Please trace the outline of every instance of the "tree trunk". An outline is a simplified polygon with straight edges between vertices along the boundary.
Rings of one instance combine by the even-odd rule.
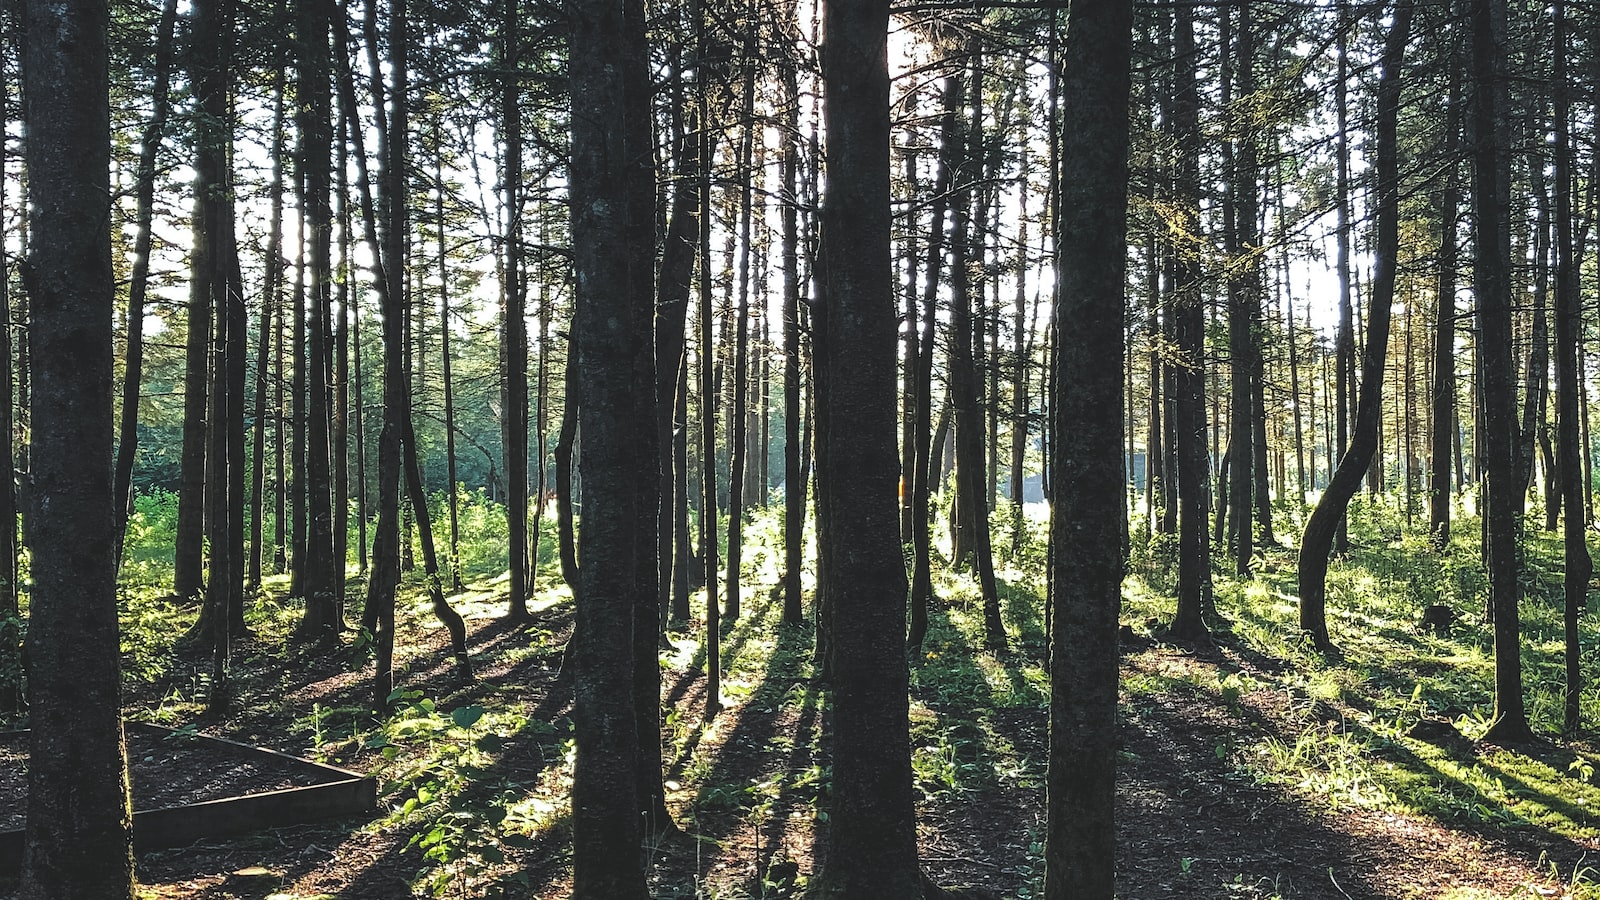
[[[1462,98],[1458,45],[1453,44],[1451,50],[1450,80],[1443,145],[1445,158],[1452,160],[1443,176],[1439,202],[1441,230],[1438,258],[1433,366],[1431,389],[1431,473],[1429,489],[1430,511],[1429,530],[1434,548],[1441,551],[1449,545],[1452,501],[1451,459],[1456,437],[1456,276],[1458,247],[1456,226],[1460,196],[1457,166],[1454,162],[1459,152],[1460,118]]]
[[[1579,728],[1582,682],[1579,619],[1586,605],[1592,562],[1587,548],[1582,503],[1584,487],[1581,483],[1578,360],[1582,330],[1578,269],[1572,233],[1572,159],[1570,125],[1571,113],[1567,82],[1567,26],[1564,0],[1556,0],[1554,11],[1555,168],[1556,336],[1558,463],[1563,503],[1564,583],[1565,681],[1563,726],[1566,734],[1575,734]]]
[[[1350,398],[1355,394],[1355,343],[1351,288],[1350,243],[1350,199],[1347,50],[1346,43],[1351,25],[1342,6],[1337,27],[1337,67],[1334,103],[1337,117],[1336,238],[1337,249],[1336,268],[1339,285],[1338,323],[1335,341],[1335,378],[1334,397],[1337,449],[1341,464],[1350,447],[1350,411],[1355,405]],[[1347,524],[1344,517],[1348,500],[1341,504],[1339,520],[1335,524],[1334,552],[1342,555],[1348,552]]]
[[[957,171],[953,203],[955,218],[951,239],[954,254],[951,267],[950,378],[957,452],[957,501],[979,582],[985,622],[985,646],[990,649],[1002,649],[1006,642],[993,566],[987,503],[988,485],[985,458],[985,415],[979,394],[982,377],[973,351],[975,332],[982,333],[973,316],[973,295],[968,276],[973,260],[981,260],[982,240],[969,242],[970,226],[974,218],[971,185],[981,177],[982,129],[980,120],[969,124],[967,147]]]
[[[1349,502],[1359,488],[1377,449],[1379,420],[1398,251],[1399,183],[1397,124],[1403,61],[1412,11],[1410,0],[1397,0],[1385,47],[1378,90],[1376,160],[1377,187],[1375,265],[1363,363],[1361,389],[1354,434],[1328,486],[1308,520],[1301,541],[1297,570],[1300,601],[1299,627],[1309,634],[1318,650],[1325,653],[1334,650],[1326,624],[1326,577],[1329,555]]]
[[[1472,109],[1473,194],[1475,239],[1474,290],[1478,306],[1483,426],[1480,432],[1487,498],[1485,521],[1490,600],[1494,615],[1495,691],[1493,721],[1484,739],[1512,742],[1533,737],[1526,716],[1521,680],[1517,545],[1523,494],[1516,452],[1519,444],[1512,358],[1512,301],[1509,235],[1509,137],[1506,61],[1506,6],[1504,0],[1474,0],[1469,4],[1474,85]]]
[[[135,241],[127,307],[127,337],[118,442],[114,467],[115,508],[118,522],[114,550],[120,561],[132,502],[131,483],[138,442],[137,424],[143,365],[143,323],[151,254],[156,155],[162,143],[170,107],[169,94],[173,38],[176,20],[176,0],[164,0],[157,34],[152,93],[152,113],[142,136],[136,188]],[[15,558],[15,546],[0,546],[0,576],[5,585],[1,590],[13,590],[15,564],[5,565],[4,558]],[[9,458],[0,470],[0,494],[15,491]],[[0,497],[0,509],[15,509],[15,501]],[[10,389],[3,394],[9,420]],[[1,433],[9,435],[13,432],[8,421]],[[0,544],[12,543],[0,536]],[[9,438],[5,455],[10,455]]]
[[[1052,469],[1055,593],[1050,662],[1052,687],[1044,887],[1045,900],[1110,900],[1115,894],[1114,803],[1117,755],[1118,618],[1123,567],[1119,532],[1110,524],[1124,514],[1120,455],[1123,363],[1132,2],[1125,0],[1069,10],[1063,82],[1063,114],[1073,126],[1065,131],[1061,150],[1062,190],[1058,271],[1064,272],[1063,305],[1054,311],[1060,343],[1055,358]]]
[[[329,13],[322,4],[309,4],[301,9],[301,27],[304,39],[297,99],[303,193],[302,207],[305,227],[309,229],[306,255],[308,307],[296,309],[307,341],[302,347],[297,340],[297,373],[304,371],[305,398],[303,427],[304,447],[296,452],[304,461],[303,480],[297,466],[297,481],[305,487],[305,542],[297,545],[296,566],[306,610],[296,631],[299,637],[327,645],[336,642],[343,623],[334,588],[328,374],[329,350],[327,336],[332,300],[330,173],[331,169]]]
[[[799,270],[798,179],[800,162],[799,129],[799,96],[797,65],[793,54],[784,54],[779,64],[783,91],[783,140],[780,160],[783,293],[785,487],[783,597],[783,623],[796,627],[804,624],[802,586],[806,485],[801,474],[801,460],[807,449],[801,443],[802,422],[799,318],[801,286]],[[785,30],[798,42],[792,22],[785,18]],[[914,318],[908,330],[916,331]],[[912,386],[908,392],[913,394],[918,388]]]
[[[502,139],[504,143],[503,179],[507,216],[502,290],[504,371],[502,411],[503,466],[507,483],[508,552],[509,556],[509,618],[518,622],[529,618],[527,602],[531,586],[527,556],[528,530],[528,401],[526,311],[526,293],[522,275],[521,249],[522,233],[522,126],[517,71],[520,64],[518,0],[504,0],[500,39],[504,76],[501,93]]]
[[[579,412],[583,441],[585,507],[573,643],[576,678],[573,712],[576,752],[573,785],[573,900],[626,900],[648,896],[640,852],[641,822],[636,795],[623,786],[639,783],[639,742],[617,737],[637,732],[637,706],[657,707],[658,697],[637,696],[635,641],[646,641],[654,655],[655,552],[654,519],[658,477],[652,422],[654,367],[651,337],[654,214],[652,178],[634,169],[654,162],[649,144],[648,97],[638,95],[644,83],[644,16],[638,0],[576,0],[567,6],[571,25],[570,82],[574,108],[593,111],[594,115],[573,117],[570,179],[579,373],[584,401]],[[650,630],[639,635],[639,609],[649,610]]]
[[[743,82],[744,116],[739,153],[739,269],[734,328],[733,384],[729,442],[729,490],[726,586],[723,615],[730,622],[741,615],[741,599],[744,499],[747,463],[747,429],[751,266],[751,238],[753,207],[752,162],[754,135],[758,125],[753,121],[755,84],[753,64],[747,57]]]
[[[896,490],[899,467],[895,436],[895,321],[890,261],[889,98],[886,46],[889,5],[886,0],[826,1],[823,5],[825,41],[822,53],[827,185],[823,209],[818,415],[819,457],[819,516],[827,519],[822,532],[824,592],[840,627],[831,629],[834,731],[833,774],[825,869],[817,875],[819,896],[905,898],[921,897],[908,733],[907,671],[904,652],[906,583],[899,541]]]
[[[111,248],[107,8],[94,0],[69,4],[30,0],[23,4],[23,69],[29,74],[23,109],[31,234],[23,281],[31,299],[33,487],[30,634],[31,733],[26,826],[19,896],[23,900],[132,900],[134,893],[131,814],[121,720],[115,557],[108,551],[117,534],[112,475],[113,282]]]
[[[268,237],[264,263],[265,271],[258,334],[254,411],[255,425],[251,479],[251,511],[250,554],[246,581],[247,589],[253,592],[260,590],[262,574],[265,497],[266,435],[269,418],[268,411],[269,366],[273,357],[274,336],[273,331],[274,316],[281,304],[283,273],[282,233],[284,130],[286,103],[286,64],[280,56],[274,78],[274,104],[271,157],[272,171],[268,190],[270,207]],[[282,485],[274,485],[280,494]]]
[[[1210,602],[1210,549],[1207,528],[1208,476],[1205,428],[1204,317],[1200,264],[1193,248],[1175,248],[1173,302],[1175,348],[1178,359],[1173,365],[1172,391],[1178,462],[1179,550],[1177,609],[1172,626],[1173,635],[1184,640],[1202,639],[1209,633],[1202,614]],[[1175,53],[1178,60],[1173,105],[1173,127],[1177,148],[1174,207],[1180,217],[1179,234],[1199,234],[1199,128],[1193,12],[1184,6],[1175,10]]]
[[[932,370],[936,346],[937,308],[946,238],[945,221],[948,213],[951,180],[960,142],[959,112],[964,100],[964,81],[953,73],[945,78],[937,170],[933,192],[933,204],[927,242],[922,315],[908,326],[922,329],[913,379],[917,401],[914,426],[914,458],[910,485],[912,497],[911,532],[913,551],[908,647],[913,658],[918,658],[928,627],[928,607],[935,599],[931,577],[931,495],[939,468],[933,457],[933,447],[942,445],[943,437],[935,439],[932,433]],[[945,418],[941,418],[940,434],[944,434]]]

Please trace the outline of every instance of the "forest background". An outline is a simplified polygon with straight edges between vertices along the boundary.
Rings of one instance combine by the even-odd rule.
[[[1205,792],[1238,779],[1283,789],[1239,801],[1248,810],[1380,810],[1383,853],[1354,871],[1374,897],[1420,888],[1586,891],[1596,694],[1582,686],[1596,640],[1585,620],[1595,488],[1590,417],[1600,55],[1592,8],[1519,4],[1140,3],[1101,59],[1074,46],[1106,23],[1046,3],[871,5],[886,21],[885,106],[833,129],[821,7],[780,3],[627,5],[621,27],[590,33],[576,10],[532,3],[166,3],[109,6],[111,272],[116,284],[115,552],[129,713],[375,766],[387,774],[385,820],[360,837],[417,892],[609,892],[582,875],[601,838],[565,799],[582,791],[586,716],[635,721],[636,815],[666,854],[654,891],[838,889],[851,843],[850,734],[903,747],[904,789],[889,829],[925,867],[1024,896],[1079,877],[1110,891],[1113,853],[1038,804],[1070,744],[1094,765],[1077,814],[1107,824],[1114,767],[1166,754],[1187,764],[1162,790]],[[35,356],[31,150],[22,112],[23,5],[0,6],[0,433],[0,587],[0,705],[20,722],[27,712],[22,648],[34,607]],[[1151,868],[1121,834],[1122,890],[1322,896],[1214,843]],[[627,62],[615,134],[633,168],[587,168],[581,38]],[[725,705],[737,723],[754,708],[812,723],[762,751],[804,749],[767,781],[736,774],[741,753],[714,724]],[[655,549],[630,611],[596,588],[643,557],[607,557],[596,517],[624,507]],[[1415,821],[1444,828],[1434,841],[1499,840],[1486,868],[1428,874],[1401,865]],[[826,311],[850,308],[856,227],[886,240],[870,327],[845,328]],[[852,138],[884,134],[883,203],[849,206]],[[934,821],[964,839],[1011,830],[1003,872],[928,850]],[[850,495],[855,438],[894,452],[899,522],[882,518],[892,478]],[[584,277],[615,281],[625,341],[587,335]],[[523,782],[473,756],[520,735],[540,760]],[[585,189],[631,210],[628,241],[583,218]],[[337,861],[291,874],[346,896],[373,889]],[[1172,749],[1206,731],[1173,714],[1222,716],[1210,761]],[[1116,749],[1118,610],[1123,721],[1163,749]],[[858,389],[889,387],[870,408],[895,422],[851,415]],[[651,377],[621,383],[625,351],[650,358]],[[578,595],[626,632],[585,629]],[[865,535],[875,562],[854,573],[848,535]],[[844,731],[862,692],[875,725]],[[1316,872],[1320,835],[1289,866]],[[1083,84],[1097,63],[1127,84]],[[923,831],[910,818],[912,784],[922,789]]]

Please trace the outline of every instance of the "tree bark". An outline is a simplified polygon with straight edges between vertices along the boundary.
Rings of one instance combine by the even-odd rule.
[[[1208,477],[1205,428],[1204,315],[1200,266],[1195,247],[1174,246],[1173,320],[1176,356],[1172,385],[1177,452],[1179,560],[1177,606],[1171,632],[1181,640],[1203,639],[1209,634],[1203,615],[1210,602],[1210,549],[1207,529]],[[1193,12],[1182,6],[1175,10],[1175,54],[1178,61],[1174,85],[1173,128],[1177,148],[1174,207],[1180,219],[1177,229],[1179,235],[1199,234],[1199,100],[1196,71]]]
[[[898,535],[895,348],[897,343],[890,255],[888,0],[825,1],[822,10],[826,38],[822,51],[827,187],[822,213],[821,294],[818,395],[819,517],[827,519],[822,531],[824,592],[840,627],[831,629],[834,730],[833,776],[825,869],[819,875],[814,895],[829,898],[909,898],[923,896],[918,863],[908,727],[907,671],[904,652],[906,581]]]
[[[1123,573],[1120,532],[1112,524],[1125,514],[1121,460],[1127,195],[1132,2],[1121,0],[1070,9],[1065,47],[1062,113],[1071,126],[1064,131],[1061,150],[1062,192],[1058,270],[1063,273],[1062,304],[1054,312],[1059,340],[1055,357],[1052,455],[1054,607],[1050,662],[1051,684],[1044,894],[1045,900],[1110,900],[1115,894],[1114,804],[1117,752],[1118,617]]]
[[[1450,79],[1443,145],[1447,166],[1443,176],[1439,202],[1441,231],[1439,248],[1431,395],[1431,467],[1429,490],[1430,512],[1429,530],[1433,546],[1441,551],[1449,545],[1452,501],[1451,458],[1456,435],[1456,302],[1458,253],[1457,222],[1460,194],[1457,159],[1459,149],[1461,94],[1459,47],[1453,43],[1450,55]]]
[[[115,555],[109,551],[117,534],[111,456],[113,445],[113,283],[111,251],[107,6],[98,0],[28,0],[23,5],[23,70],[28,74],[23,109],[31,234],[23,279],[31,302],[31,420],[33,496],[30,631],[31,732],[26,827],[19,892],[21,900],[132,900],[134,893],[131,814],[121,719]]]
[[[657,706],[659,698],[637,696],[635,646],[639,606],[653,611],[655,598],[655,508],[658,472],[650,415],[654,369],[652,340],[653,184],[639,197],[642,178],[633,168],[654,163],[649,144],[648,97],[637,95],[643,84],[644,13],[638,0],[568,0],[571,28],[569,68],[573,110],[570,179],[579,372],[584,400],[579,412],[583,441],[585,507],[573,641],[576,679],[573,712],[576,752],[573,787],[573,900],[626,900],[648,896],[640,853],[641,821],[636,794],[622,786],[638,784],[637,706]],[[654,647],[653,628],[636,637]]]
[[[1326,653],[1334,649],[1326,624],[1326,575],[1330,553],[1350,500],[1359,489],[1377,449],[1379,419],[1398,252],[1399,180],[1397,125],[1404,51],[1408,41],[1412,7],[1409,0],[1397,0],[1384,51],[1378,92],[1375,164],[1378,192],[1376,211],[1375,269],[1367,323],[1360,396],[1353,436],[1328,486],[1308,520],[1301,541],[1297,572],[1300,601],[1299,623],[1319,651]]]
[[[1582,502],[1584,487],[1581,483],[1578,359],[1582,329],[1577,263],[1573,241],[1571,118],[1571,106],[1567,83],[1567,29],[1565,0],[1555,0],[1554,15],[1555,166],[1556,336],[1558,463],[1563,504],[1565,675],[1563,731],[1574,735],[1580,726],[1580,704],[1582,681],[1579,619],[1587,603],[1587,590],[1593,568],[1586,541]]]
[[[169,96],[173,38],[176,20],[176,0],[164,0],[157,34],[152,93],[152,113],[142,136],[136,187],[135,242],[127,308],[127,336],[118,441],[114,469],[115,508],[117,515],[117,536],[114,549],[120,561],[132,500],[131,483],[138,442],[137,424],[143,365],[143,323],[151,254],[156,156],[163,140],[170,107]],[[0,474],[0,492],[14,492],[9,459]],[[14,565],[1,566],[0,576],[9,591],[14,581]],[[0,509],[14,509],[16,503],[0,497]],[[16,554],[14,546],[8,550],[0,547],[0,556]],[[11,433],[10,423],[2,423],[5,435]],[[9,408],[9,389],[4,393]]]
[[[1469,6],[1474,86],[1472,108],[1475,259],[1473,275],[1478,308],[1483,422],[1480,433],[1487,500],[1485,522],[1490,601],[1494,615],[1495,693],[1493,719],[1485,740],[1516,741],[1533,737],[1526,715],[1521,676],[1517,545],[1523,496],[1516,452],[1519,442],[1512,358],[1512,293],[1510,275],[1508,93],[1506,67],[1506,6],[1504,0],[1473,0]]]

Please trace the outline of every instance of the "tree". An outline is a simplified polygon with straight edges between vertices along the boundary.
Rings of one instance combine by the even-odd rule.
[[[825,39],[822,57],[827,186],[822,212],[818,364],[819,516],[828,519],[821,531],[822,586],[838,627],[831,628],[834,751],[827,862],[813,895],[824,898],[921,897],[910,764],[908,678],[904,652],[906,582],[900,544],[897,494],[899,459],[896,438],[896,318],[890,257],[889,135],[887,49],[888,0],[828,0],[823,5]]]
[[[1581,308],[1572,230],[1570,99],[1566,80],[1567,26],[1565,2],[1557,0],[1554,9],[1555,174],[1556,330],[1558,472],[1563,502],[1565,667],[1564,728],[1568,734],[1576,732],[1580,724],[1581,663],[1578,619],[1586,604],[1592,562],[1587,548],[1582,503],[1584,488],[1581,482],[1578,359],[1581,330]]]
[[[653,630],[637,634],[636,607],[655,605],[655,505],[658,473],[653,440],[653,377],[652,315],[654,184],[640,197],[636,166],[652,164],[647,99],[636,94],[646,84],[642,4],[637,0],[571,0],[569,70],[572,105],[572,148],[569,176],[575,273],[575,321],[585,491],[573,641],[574,664],[573,893],[575,900],[628,900],[647,896],[639,849],[642,825],[635,793],[618,787],[638,784],[640,761],[637,740],[636,704],[660,702],[635,695],[635,640],[652,641]]]
[[[1209,536],[1207,530],[1208,485],[1205,432],[1204,313],[1198,246],[1194,245],[1199,233],[1199,104],[1193,14],[1186,6],[1175,10],[1174,48],[1177,65],[1172,110],[1174,137],[1178,149],[1174,177],[1174,291],[1172,315],[1176,355],[1170,396],[1173,400],[1179,506],[1179,563],[1177,609],[1171,630],[1176,638],[1189,640],[1207,637],[1207,627],[1203,615],[1211,603]]]
[[[1458,244],[1457,219],[1460,200],[1460,185],[1458,175],[1461,93],[1458,44],[1453,43],[1450,54],[1450,78],[1444,139],[1445,170],[1440,191],[1440,240],[1438,252],[1438,285],[1436,300],[1432,394],[1432,423],[1429,531],[1435,548],[1441,550],[1449,545],[1451,520],[1451,453],[1457,429],[1455,370],[1457,258]]]
[[[1509,214],[1510,158],[1506,61],[1506,5],[1504,0],[1473,0],[1469,8],[1473,94],[1471,106],[1475,262],[1473,271],[1478,323],[1482,421],[1480,438],[1487,497],[1485,520],[1487,570],[1494,623],[1495,691],[1493,719],[1485,740],[1516,741],[1533,737],[1526,715],[1521,676],[1517,542],[1523,502],[1516,451],[1519,442],[1512,354],[1512,300]]]
[[[1122,0],[1071,7],[1064,48],[1058,269],[1062,274],[1061,304],[1054,312],[1058,342],[1054,362],[1051,455],[1053,604],[1050,665],[1051,699],[1044,897],[1108,900],[1114,896],[1115,833],[1113,816],[1117,751],[1118,617],[1122,576],[1121,532],[1113,524],[1124,514],[1121,446],[1125,245],[1127,204],[1132,2]]]
[[[113,290],[110,223],[110,127],[106,4],[100,0],[29,0],[23,5],[25,157],[33,216],[29,259],[22,273],[31,302],[33,483],[34,487],[30,653],[32,698],[26,834],[19,897],[25,900],[109,900],[133,897],[132,825],[121,717],[115,554],[109,551],[117,535],[113,498],[112,340]]]
[[[1385,46],[1378,95],[1375,173],[1377,178],[1375,269],[1368,312],[1360,394],[1353,435],[1325,492],[1308,519],[1302,538],[1298,561],[1299,624],[1321,652],[1334,650],[1326,624],[1326,574],[1331,550],[1349,502],[1360,487],[1378,447],[1378,431],[1399,245],[1399,172],[1397,127],[1404,53],[1408,40],[1412,8],[1408,0],[1398,0]]]
[[[137,196],[136,231],[133,266],[130,276],[127,309],[128,334],[124,362],[124,387],[121,401],[115,479],[118,538],[115,547],[119,559],[131,503],[131,481],[137,449],[137,423],[143,361],[143,322],[149,278],[157,153],[164,138],[170,106],[170,77],[173,37],[176,26],[176,0],[164,0],[158,32],[151,115],[143,133],[135,191]],[[10,461],[7,457],[0,472],[0,493],[11,492]],[[0,536],[0,557],[15,558],[14,540]],[[5,566],[0,578],[13,582],[14,563]],[[0,422],[0,433],[10,434],[9,421]],[[0,509],[14,508],[14,501],[0,500]],[[7,407],[12,392],[6,389]]]
[[[501,94],[501,106],[506,224],[502,278],[503,357],[502,436],[507,492],[509,591],[508,618],[519,623],[530,619],[527,602],[532,586],[532,569],[528,555],[528,403],[526,299],[522,267],[522,123],[517,72],[520,56],[518,35],[517,0],[504,0],[500,40],[504,75]]]

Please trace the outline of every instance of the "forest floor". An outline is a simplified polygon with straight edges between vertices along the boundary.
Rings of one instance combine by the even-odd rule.
[[[1125,898],[1599,898],[1600,828],[1596,746],[1589,737],[1502,748],[1477,741],[1486,711],[1485,627],[1464,623],[1452,637],[1425,636],[1408,623],[1420,594],[1395,605],[1383,589],[1418,573],[1382,567],[1410,552],[1398,544],[1336,571],[1330,583],[1342,656],[1322,661],[1287,636],[1287,553],[1263,559],[1261,576],[1247,583],[1218,582],[1218,604],[1233,626],[1209,644],[1182,646],[1161,641],[1155,621],[1171,610],[1156,563],[1130,580],[1124,617],[1134,628],[1123,649],[1122,746],[1117,795],[1118,896]],[[369,817],[283,828],[139,855],[140,897],[389,900],[405,896],[563,898],[569,886],[570,691],[556,680],[572,610],[563,589],[546,586],[531,622],[514,628],[502,620],[504,582],[482,581],[451,600],[467,617],[474,679],[452,671],[446,637],[414,592],[401,615],[397,709],[384,719],[370,714],[370,658],[356,645],[318,656],[283,640],[299,611],[269,590],[250,615],[255,635],[238,646],[231,713],[213,717],[202,704],[207,662],[130,645],[130,715],[310,757],[379,776],[379,808]],[[770,591],[771,558],[755,553],[744,613],[724,634],[724,712],[704,725],[704,660],[692,622],[663,657],[664,759],[674,830],[648,847],[655,898],[791,897],[818,866],[829,779],[825,695],[812,674],[810,630],[781,627]],[[1002,897],[1037,898],[1042,868],[1047,689],[1037,580],[1011,568],[1001,575],[1010,649],[982,651],[982,618],[969,578],[944,573],[925,655],[912,668],[912,728],[922,865],[936,883],[980,887]],[[172,635],[192,610],[137,596],[127,604],[129,632]],[[1530,603],[1530,703],[1540,726],[1550,704],[1542,679],[1548,623]]]

